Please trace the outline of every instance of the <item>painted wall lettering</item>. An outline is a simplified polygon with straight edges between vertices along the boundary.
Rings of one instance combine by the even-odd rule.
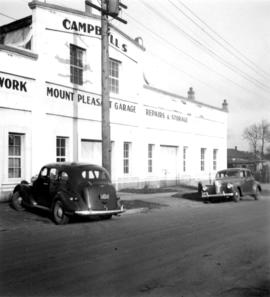
[[[27,81],[20,81],[15,79],[11,79],[3,77],[0,77],[0,87],[3,88],[17,90],[15,91],[27,92],[27,86],[26,88]]]
[[[176,114],[160,111],[158,111],[146,108],[145,111],[145,112],[147,116],[159,118],[164,119],[177,121],[182,122],[188,122],[188,117]]]
[[[101,36],[101,27],[97,25],[93,25],[88,23],[84,23],[76,21],[72,21],[68,19],[64,19],[62,23],[64,28],[67,30],[85,33],[86,34],[93,34],[97,36]],[[121,51],[126,52],[127,52],[127,44],[123,43],[120,43],[118,38],[116,38],[113,34],[109,32],[109,42],[114,46],[120,49]]]
[[[51,97],[53,98],[60,99],[68,101],[72,101],[77,100],[77,102],[81,104],[85,104],[95,106],[101,106],[102,102],[102,100],[100,97],[92,96],[76,92],[68,91],[62,89],[50,87],[47,87],[47,92],[46,90],[47,97]],[[121,111],[136,113],[136,105],[124,103],[114,102],[110,101],[110,108]]]

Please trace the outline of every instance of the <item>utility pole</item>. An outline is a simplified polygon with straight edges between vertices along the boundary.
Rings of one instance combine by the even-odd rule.
[[[101,52],[102,73],[101,77],[102,83],[102,166],[107,169],[111,175],[111,147],[110,126],[110,99],[109,94],[110,96],[109,87],[109,64],[108,29],[108,16],[106,12],[107,10],[107,0],[101,0],[101,45],[102,49]]]
[[[84,2],[91,7],[101,12],[101,72],[102,104],[102,116],[101,114],[102,122],[102,166],[107,169],[111,176],[111,148],[110,125],[110,101],[109,78],[109,49],[108,38],[109,34],[108,15],[119,21],[125,24],[128,22],[122,19],[123,18],[118,17],[119,11],[122,8],[127,9],[127,6],[123,4],[118,0],[101,0],[101,7],[94,4],[91,1],[87,0]]]

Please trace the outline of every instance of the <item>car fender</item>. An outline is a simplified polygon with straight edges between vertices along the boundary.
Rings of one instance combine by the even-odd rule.
[[[21,183],[16,185],[13,191],[13,193],[17,192],[18,191],[23,199],[26,203],[30,204],[30,199],[33,195],[32,190],[32,185],[30,184],[26,181],[22,181]]]
[[[257,182],[255,181],[253,184],[252,188],[254,193],[256,192],[256,189],[259,189],[260,193],[262,190],[261,185]]]
[[[70,199],[70,198],[75,195],[71,195],[71,193],[67,192],[59,191],[55,196],[52,202],[51,208],[53,208],[53,206],[56,200],[60,200],[62,203],[64,207],[66,213],[72,213],[79,209],[80,201],[82,199],[79,199],[75,201]]]

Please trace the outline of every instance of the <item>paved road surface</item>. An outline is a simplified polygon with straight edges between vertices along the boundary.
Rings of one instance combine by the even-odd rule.
[[[55,226],[43,213],[15,212],[5,204],[0,205],[0,296],[45,296],[77,296],[120,296],[127,297],[131,296],[226,297],[270,296],[270,226],[269,222],[270,198],[265,196],[259,201],[255,201],[251,198],[238,203],[230,202],[208,204],[177,198],[158,199],[169,206],[142,213],[126,214],[108,221],[77,221],[65,226]]]

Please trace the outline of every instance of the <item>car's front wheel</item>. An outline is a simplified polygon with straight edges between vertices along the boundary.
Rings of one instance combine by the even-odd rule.
[[[234,202],[238,202],[240,199],[241,198],[240,191],[237,189],[234,193],[234,194],[233,198]]]
[[[69,216],[66,215],[65,212],[63,204],[60,200],[56,200],[53,205],[52,213],[54,222],[59,225],[67,224],[69,221]]]
[[[20,193],[21,192],[18,191],[14,192],[11,198],[11,203],[12,207],[18,211],[20,211],[24,210],[23,203],[23,198]]]

